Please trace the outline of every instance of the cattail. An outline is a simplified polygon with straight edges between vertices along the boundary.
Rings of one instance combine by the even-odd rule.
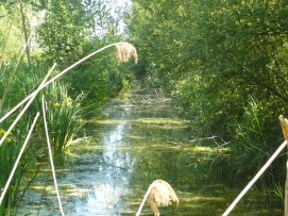
[[[179,200],[175,192],[171,186],[170,185],[170,184],[163,180],[155,180],[149,187],[136,214],[136,216],[139,216],[141,212],[143,206],[148,196],[148,203],[150,204],[151,208],[155,215],[156,216],[160,216],[160,213],[156,205],[162,205],[167,206],[171,204],[171,201],[176,202],[177,206],[179,204]]]
[[[136,49],[132,44],[125,42],[121,42],[123,43],[117,43],[119,44],[115,45],[115,52],[118,58],[122,61],[127,62],[131,56],[133,56],[135,60],[135,64],[137,64],[138,60],[138,57]]]

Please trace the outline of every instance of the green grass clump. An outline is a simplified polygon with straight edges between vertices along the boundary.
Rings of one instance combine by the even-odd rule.
[[[47,94],[47,123],[50,130],[50,136],[52,144],[53,149],[56,154],[62,154],[68,146],[70,141],[71,141],[78,131],[82,128],[85,123],[83,119],[84,113],[83,109],[81,107],[81,102],[85,96],[82,94],[78,95],[74,100],[67,94],[67,86],[55,83],[53,83]]]
[[[11,132],[2,145],[1,144],[0,151],[0,169],[1,173],[0,178],[0,188],[4,188],[4,186],[8,178],[14,164],[15,159],[16,161],[17,154],[19,151],[18,144],[19,144],[14,137],[12,133]],[[19,188],[19,184],[23,171],[21,167],[19,167],[17,171],[17,176],[13,182],[12,182],[6,195],[1,205],[0,206],[0,215],[4,215],[5,212],[8,216],[9,215],[12,207],[14,205]],[[0,130],[0,139],[6,132],[2,127]],[[2,189],[0,193],[1,194]]]

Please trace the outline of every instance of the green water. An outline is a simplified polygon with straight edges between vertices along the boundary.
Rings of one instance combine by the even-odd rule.
[[[66,157],[65,165],[57,168],[57,176],[63,208],[66,215],[72,216],[81,215],[86,216],[99,215],[135,215],[150,184],[157,179],[163,179],[171,184],[179,198],[179,206],[159,207],[161,215],[222,215],[237,196],[246,182],[239,182],[239,185],[229,186],[217,175],[211,175],[211,163],[218,157],[225,157],[227,151],[214,148],[201,146],[193,135],[193,131],[186,120],[177,117],[176,111],[177,107],[172,107],[170,98],[159,98],[155,95],[139,94],[134,93],[124,100],[116,99],[107,103],[101,119],[91,119],[85,130],[86,138],[77,140],[72,143]],[[20,208],[19,215],[29,214],[34,215],[60,215],[58,205],[53,186],[53,180],[48,166],[43,165],[38,177],[26,194]],[[281,200],[273,198],[256,190],[252,190],[243,198],[230,215],[283,215]],[[141,215],[154,215],[147,203],[143,209]]]

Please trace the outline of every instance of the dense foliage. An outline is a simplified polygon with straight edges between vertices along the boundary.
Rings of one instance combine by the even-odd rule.
[[[226,161],[225,170],[237,179],[239,177],[249,177],[258,170],[275,150],[277,146],[283,139],[278,120],[280,114],[286,115],[288,94],[287,87],[287,72],[288,64],[287,60],[288,28],[287,0],[273,1],[260,0],[252,1],[225,0],[183,1],[155,1],[133,0],[133,10],[131,15],[127,17],[131,37],[137,46],[142,58],[136,72],[138,76],[147,77],[156,85],[160,86],[168,93],[178,98],[186,110],[187,117],[191,119],[194,129],[191,136],[199,135],[203,137],[216,136],[227,141],[231,141],[231,145],[226,145],[231,151],[230,157]],[[284,167],[283,160],[278,159],[270,170],[273,183],[285,178],[284,171],[279,173],[279,167]]]
[[[219,141],[225,140],[225,148],[229,148],[229,155],[214,161],[214,165],[221,166],[222,173],[231,180],[242,178],[250,178],[264,163],[283,139],[278,121],[278,115],[285,114],[288,98],[287,84],[288,22],[288,0],[250,0],[246,1],[232,0],[205,0],[201,1],[175,0],[132,0],[132,11],[126,11],[122,8],[107,6],[113,1],[105,0],[77,0],[63,1],[27,0],[19,1],[9,0],[0,3],[0,89],[0,117],[26,96],[35,90],[53,63],[58,64],[53,76],[79,59],[105,45],[122,39],[122,26],[120,20],[125,17],[128,30],[124,35],[136,45],[140,58],[134,74],[123,73],[123,67],[114,56],[106,51],[80,65],[60,80],[48,87],[42,92],[47,99],[48,124],[52,131],[52,144],[55,152],[60,153],[66,149],[70,141],[83,125],[84,110],[95,111],[109,98],[118,95],[128,79],[135,78],[149,83],[154,87],[159,87],[179,101],[186,117],[191,120],[191,137],[218,137]],[[15,128],[0,146],[0,190],[4,187],[33,118],[41,108],[41,98],[38,97]],[[39,152],[45,144],[42,126],[40,122],[22,163],[17,169],[16,175],[0,208],[0,215],[10,214],[15,203],[19,201],[19,190],[25,188],[20,181],[27,169],[32,168],[36,158],[31,156]],[[264,186],[274,185],[278,189],[285,177],[280,167],[284,168],[284,157],[280,157],[275,162],[262,182]],[[14,118],[9,118],[4,122],[0,122],[0,139],[5,133]]]
[[[45,96],[47,111],[47,124],[49,129],[51,142],[54,153],[61,156],[73,138],[85,124],[85,118],[88,111],[97,116],[100,107],[106,100],[119,94],[125,82],[126,75],[120,72],[124,68],[114,55],[114,50],[103,53],[83,63],[61,79],[49,85],[36,98],[12,131],[8,133],[8,129],[18,114],[17,112],[2,121],[2,117],[18,103],[37,88],[53,64],[57,62],[57,66],[53,71],[50,78],[90,53],[108,44],[121,40],[119,22],[123,12],[123,8],[113,7],[118,14],[112,15],[108,5],[109,1],[84,0],[60,1],[29,0],[21,1],[8,0],[0,3],[0,40],[1,44],[0,51],[0,118],[0,139],[4,139],[0,143],[0,195],[4,194],[3,189],[12,170],[36,113],[41,111],[41,95]],[[47,150],[42,118],[37,124],[35,131],[12,180],[5,196],[0,205],[0,215],[15,215],[15,205],[21,201],[20,191],[23,194],[35,176],[26,174],[27,170],[35,172],[36,155]],[[26,176],[26,181],[23,181],[23,176]]]

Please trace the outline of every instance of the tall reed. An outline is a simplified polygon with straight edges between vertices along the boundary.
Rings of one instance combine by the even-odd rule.
[[[53,77],[48,81],[44,80],[37,89],[33,91],[39,80],[35,74],[31,75],[36,79],[27,79],[23,85],[26,87],[25,92],[32,92],[16,105],[11,105],[18,101],[21,94],[19,94],[19,83],[23,82],[20,75],[30,77],[26,70],[21,70],[21,66],[26,63],[17,61],[14,70],[12,66],[13,73],[17,67],[17,76],[14,76],[12,81],[9,77],[1,77],[1,80],[9,80],[9,84],[7,88],[0,88],[0,94],[5,93],[5,104],[3,100],[0,110],[0,169],[1,173],[0,178],[0,192],[5,184],[21,149],[21,144],[25,137],[24,133],[30,126],[32,113],[40,109],[38,92],[46,87],[44,94],[46,95],[48,111],[47,112],[47,122],[51,130],[51,134],[53,149],[55,153],[62,153],[68,146],[70,141],[76,133],[83,125],[82,117],[83,113],[80,104],[83,98],[83,94],[81,94],[73,100],[67,93],[67,86],[61,83],[55,81],[70,70],[94,55],[110,47],[118,45],[123,43],[115,43],[104,47],[83,58]],[[17,168],[6,195],[0,207],[0,215],[13,215],[13,207],[18,200],[18,195],[21,188],[22,178],[27,169],[33,166],[36,152],[39,146],[31,146],[32,151],[26,151],[20,164]],[[26,104],[14,121],[6,118],[13,116],[15,118],[14,112],[25,104]],[[41,142],[41,134],[37,134],[34,138],[34,143]],[[133,53],[125,52],[128,55],[132,55],[137,57],[136,48]],[[38,126],[37,133],[41,133]],[[54,70],[55,64],[50,71]],[[13,97],[8,97],[8,95],[13,95]],[[125,49],[124,45],[121,49]],[[127,57],[126,55],[125,62]]]
[[[29,140],[31,136],[33,130],[39,117],[39,112],[38,112],[34,119],[34,120],[31,126],[27,136],[26,137],[25,141],[20,150],[19,154],[18,154],[14,164],[12,168],[8,178],[3,189],[4,190],[1,190],[0,202],[0,206],[1,206],[7,192],[11,186],[11,182],[15,174],[19,164],[20,160],[23,155],[26,148]],[[6,211],[8,210],[6,209],[5,209]],[[9,209],[10,211],[10,208]]]
[[[64,211],[63,209],[61,200],[58,188],[58,185],[56,177],[56,173],[55,171],[53,159],[51,145],[50,140],[47,123],[46,116],[46,110],[47,108],[45,102],[46,102],[44,96],[42,96],[42,107],[43,119],[45,131],[47,144],[48,148],[50,163],[52,171],[52,174],[54,182],[55,189],[58,201],[60,211],[62,216],[65,216]]]
[[[3,128],[0,139],[0,150],[2,159],[0,164],[0,168],[3,175],[1,173],[1,186],[0,184],[1,192],[1,200],[0,204],[2,209],[0,211],[1,214],[6,214],[10,215],[13,207],[17,198],[20,186],[20,182],[24,173],[29,166],[25,166],[34,160],[28,157],[24,164],[22,160],[22,166],[15,166],[16,162],[19,163],[19,155],[21,158],[24,151],[22,147],[22,142],[13,145],[13,143],[16,143],[16,139],[9,137],[13,135],[11,131],[13,130],[16,125],[23,116],[39,92],[41,87],[47,80],[52,71],[56,65],[54,65],[51,69],[38,87],[35,91],[35,93],[26,104],[14,121],[11,123],[6,132]],[[24,122],[25,127],[20,127],[21,132],[25,131],[26,123],[30,126],[29,122],[21,121]],[[19,131],[18,135],[21,139],[24,138]],[[13,179],[10,178],[12,172],[16,173],[12,175]],[[25,138],[25,148],[27,143]],[[7,184],[9,188],[7,188]],[[3,186],[4,188],[2,192]]]

